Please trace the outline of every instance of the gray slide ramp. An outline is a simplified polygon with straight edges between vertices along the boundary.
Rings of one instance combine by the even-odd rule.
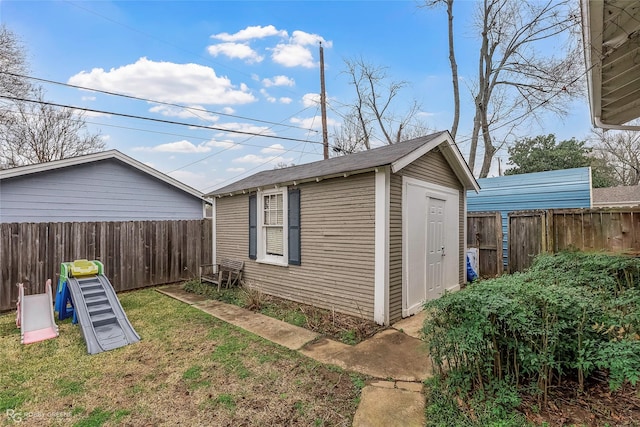
[[[128,345],[140,341],[140,337],[132,327],[123,309],[109,280],[103,274],[89,277],[69,278],[68,283],[74,308],[89,354],[95,354]]]

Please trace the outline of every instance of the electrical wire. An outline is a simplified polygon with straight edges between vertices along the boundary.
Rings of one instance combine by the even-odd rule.
[[[231,129],[215,126],[208,126],[181,122],[170,120],[154,118],[130,114],[114,112],[83,107],[79,107],[40,100],[35,100],[4,95],[0,95],[0,98],[21,102],[26,102],[57,107],[66,108],[88,112],[103,114],[149,121],[166,124],[185,126],[202,129],[213,130],[232,133],[245,135],[258,136],[266,138],[299,142],[306,142],[308,141],[296,138],[250,132]],[[309,141],[309,142],[322,144],[322,142]]]
[[[191,111],[205,112],[207,113],[255,122],[260,123],[275,125],[296,129],[315,132],[318,133],[316,130],[304,128],[296,126],[259,119],[213,111],[202,108],[191,107],[173,103],[160,101],[141,97],[87,87],[65,83],[48,79],[14,73],[7,71],[0,71],[1,74],[38,81],[44,83],[52,84],[83,90],[121,97],[129,99],[142,101],[179,108]]]

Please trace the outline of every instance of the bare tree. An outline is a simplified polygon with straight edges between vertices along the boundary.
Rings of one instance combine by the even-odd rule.
[[[474,95],[476,111],[471,144],[470,167],[474,167],[479,132],[483,136],[484,155],[479,177],[486,177],[497,148],[491,134],[501,123],[522,122],[534,118],[540,110],[552,111],[561,115],[566,113],[564,107],[568,98],[580,92],[566,90],[576,79],[579,74],[580,57],[577,43],[569,44],[564,48],[555,49],[559,54],[543,55],[536,47],[542,43],[554,41],[559,45],[563,36],[571,38],[571,31],[577,24],[576,14],[571,10],[572,0],[553,0],[518,2],[506,0],[483,0],[477,16],[477,26],[481,35],[481,45],[479,54],[477,87]],[[493,102],[497,89],[502,89],[499,103]]]
[[[15,101],[11,113],[0,125],[3,140],[0,161],[8,167],[13,167],[68,158],[103,150],[106,146],[100,134],[91,134],[86,131],[86,127],[82,113],[66,108],[56,108],[45,103],[42,88],[32,90],[35,102]]]
[[[460,108],[459,82],[457,62],[455,57],[454,34],[454,21],[453,8],[454,0],[425,0],[425,6],[433,8],[441,4],[445,4],[447,9],[448,25],[448,38],[449,58],[452,78],[454,105],[454,116],[451,130],[451,134],[454,140],[456,136],[459,124]]]
[[[616,179],[620,185],[636,185],[640,184],[640,132],[634,131],[619,131],[613,130],[593,129],[591,139],[594,149],[595,155],[612,167]],[[640,124],[637,120],[634,124]]]
[[[65,108],[58,108],[47,104],[44,97],[44,91],[42,87],[32,85],[26,77],[28,68],[25,58],[25,50],[14,33],[3,26],[0,30],[0,169],[67,158],[102,150],[106,147],[100,133],[92,134],[87,131],[83,115],[76,110]]]
[[[345,73],[356,92],[356,98],[350,110],[344,117],[344,122],[339,131],[334,134],[335,146],[348,152],[358,151],[360,146],[364,149],[370,149],[372,140],[379,140],[386,144],[392,144],[403,141],[408,128],[412,126],[424,126],[416,119],[420,107],[415,99],[409,106],[404,114],[397,114],[392,107],[400,92],[408,86],[407,82],[390,80],[386,67],[373,65],[361,59],[345,59],[346,69]]]

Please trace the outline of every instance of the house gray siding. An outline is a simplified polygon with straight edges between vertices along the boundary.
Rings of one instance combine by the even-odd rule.
[[[134,168],[116,159],[108,159],[0,180],[0,222],[6,223],[17,222],[66,222],[191,219],[201,219],[203,215],[202,200]]]
[[[465,193],[460,181],[447,161],[440,151],[434,150],[421,157],[397,173],[391,175],[390,204],[390,237],[389,278],[389,303],[390,323],[402,319],[402,270],[403,266],[402,221],[402,177],[405,176],[436,184],[445,187],[454,189],[459,191],[459,252],[460,256],[459,269],[459,284],[464,283],[465,252],[464,247],[464,223],[466,217],[464,207]]]
[[[249,195],[226,196],[216,200],[216,229],[217,261],[226,257],[245,261],[244,280],[251,286],[257,287],[268,294],[373,320],[374,282],[375,190],[374,173],[364,174],[300,184],[300,199],[301,265],[290,265],[286,267],[259,263],[248,258],[248,217]]]

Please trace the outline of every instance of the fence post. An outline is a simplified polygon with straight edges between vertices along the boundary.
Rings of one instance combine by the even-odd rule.
[[[555,247],[555,240],[554,235],[555,237],[554,222],[554,210],[550,209],[546,211],[547,220],[546,223],[546,242],[547,252],[552,254],[556,252]]]

